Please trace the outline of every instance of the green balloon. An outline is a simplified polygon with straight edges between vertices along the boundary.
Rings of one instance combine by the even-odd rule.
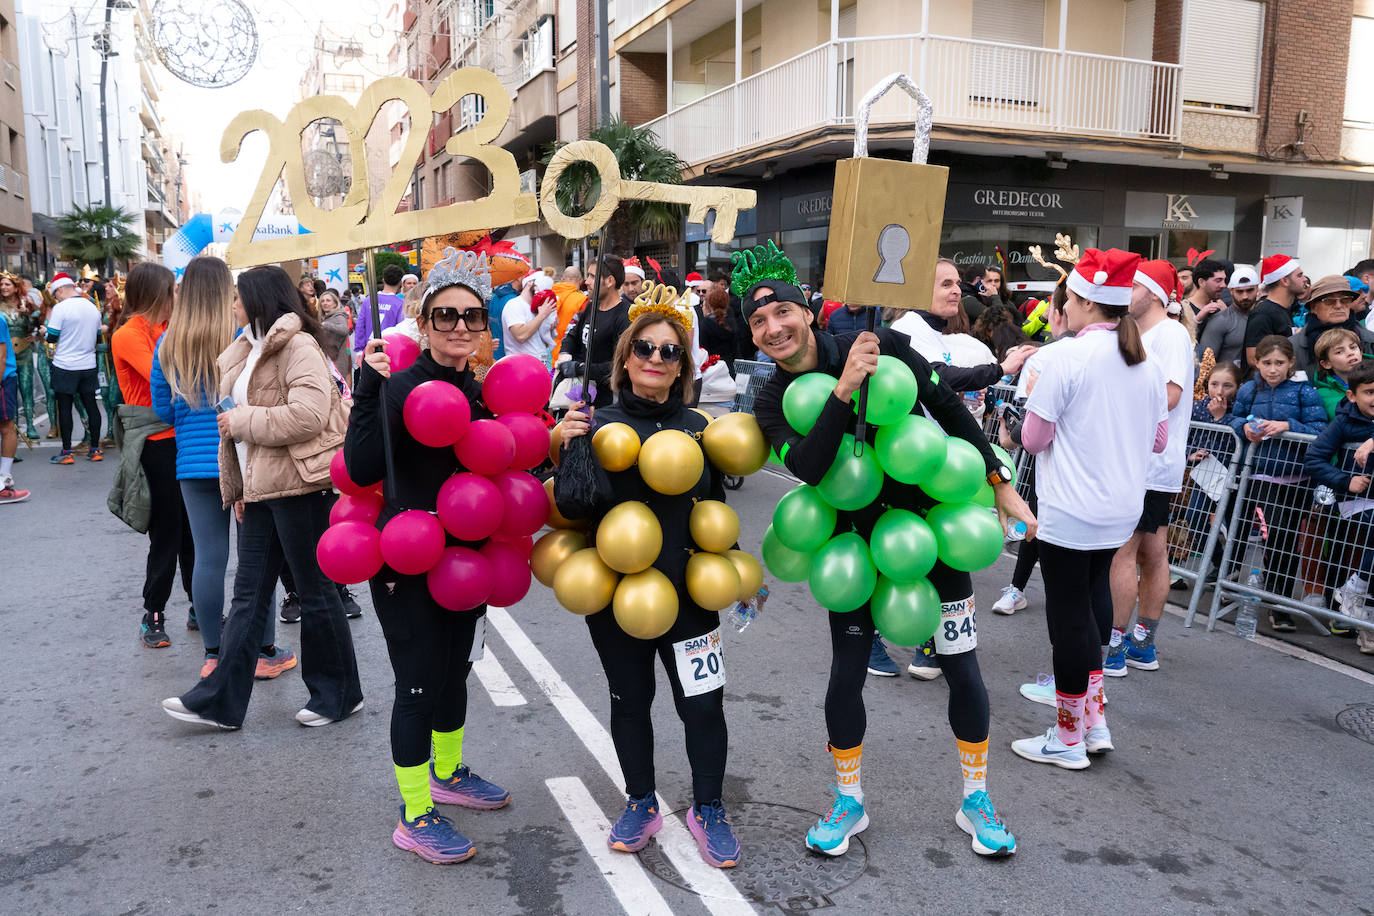
[[[824,373],[812,372],[795,379],[787,388],[783,396],[783,412],[788,424],[802,436],[810,432],[837,383],[837,378]]]
[[[947,437],[945,458],[937,472],[920,487],[936,501],[950,503],[963,503],[972,500],[976,495],[980,486],[986,485],[986,466],[982,455],[974,445],[965,440],[955,437]]]
[[[907,584],[922,580],[932,569],[938,554],[938,544],[934,533],[924,519],[915,513],[904,509],[894,508],[883,513],[875,524],[870,537],[870,552],[877,569],[885,578],[901,584]]]
[[[983,486],[978,490],[972,501],[975,504],[989,508],[995,507],[994,491],[991,485],[984,482]],[[1000,445],[992,444],[992,449],[1004,466],[1011,470],[1011,483],[1014,487],[1016,483],[1016,466],[1012,458]]]
[[[770,525],[763,536],[761,553],[768,570],[777,578],[786,582],[802,582],[810,576],[813,558],[811,554],[794,551],[783,545],[777,538],[774,528]]]
[[[973,504],[945,504],[934,506],[926,513],[926,520],[936,536],[939,559],[953,569],[970,572],[981,570],[991,566],[1002,552],[1005,534],[995,513]]]
[[[875,438],[875,445],[882,467],[893,479],[906,484],[922,484],[936,473],[946,459],[946,436],[939,426],[925,416],[909,414],[893,424],[880,428]]]
[[[935,588],[925,577],[904,585],[882,576],[878,581],[872,597],[871,609],[876,627],[883,636],[895,644],[905,646],[920,646],[931,638],[937,630],[941,617],[941,601]]]
[[[803,484],[794,488],[782,497],[775,509],[772,526],[780,543],[793,551],[809,555],[826,543],[834,532],[836,521],[836,510],[824,500],[816,487]]]
[[[872,594],[877,582],[877,573],[866,545],[858,533],[848,532],[833,538],[816,552],[812,563],[809,583],[812,594],[820,605],[834,612],[850,612],[862,606]]]
[[[991,448],[1005,466],[1011,470],[1012,476],[1011,484],[1014,486],[1017,482],[1016,463],[1008,452],[998,444],[992,443]]]
[[[868,382],[867,422],[876,426],[882,426],[898,422],[903,417],[909,415],[917,400],[917,384],[914,374],[907,364],[898,358],[881,354],[878,358],[878,368]],[[859,398],[854,397],[854,408],[857,413]]]
[[[866,507],[877,498],[882,488],[883,474],[874,446],[865,444],[861,454],[856,456],[853,436],[845,436],[839,452],[829,470],[816,488],[824,500],[837,509],[851,511]]]

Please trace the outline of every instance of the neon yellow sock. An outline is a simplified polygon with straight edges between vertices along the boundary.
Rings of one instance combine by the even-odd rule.
[[[412,821],[428,812],[433,806],[430,787],[429,768],[428,764],[405,767],[393,764],[401,795],[405,804],[405,819]]]
[[[455,731],[446,733],[432,732],[435,774],[440,779],[449,779],[462,762],[462,749],[464,726]]]

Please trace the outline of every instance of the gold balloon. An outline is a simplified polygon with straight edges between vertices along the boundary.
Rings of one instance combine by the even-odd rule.
[[[728,550],[723,555],[733,563],[741,581],[739,601],[746,601],[754,597],[763,585],[763,570],[758,560],[741,550]]]
[[[731,549],[739,541],[740,523],[737,513],[723,502],[716,500],[699,500],[692,509],[689,519],[689,530],[694,543],[702,550],[719,554]]]
[[[668,632],[676,620],[678,612],[678,595],[669,579],[657,569],[650,568],[639,573],[623,577],[614,594],[613,611],[616,621],[625,633],[639,639],[655,639]]]
[[[563,441],[562,437],[563,425],[561,422],[553,427],[550,433],[549,457],[554,466],[558,466],[560,462],[560,453]]]
[[[727,558],[715,553],[698,552],[689,557],[685,575],[688,593],[696,604],[707,610],[720,611],[738,601],[741,588],[740,578],[733,563]]]
[[[715,416],[703,409],[698,407],[688,408],[700,415],[706,420],[708,424],[715,420]]]
[[[638,434],[627,423],[609,423],[597,430],[593,437],[593,448],[603,468],[608,471],[623,471],[633,466],[639,454],[641,445]]]
[[[548,498],[549,508],[549,513],[546,524],[554,529],[571,529],[584,527],[585,523],[581,520],[574,520],[564,517],[558,510],[553,494],[555,478],[551,477],[544,482],[544,487]]]
[[[665,495],[678,495],[686,492],[697,484],[704,470],[704,456],[695,439],[686,433],[676,430],[661,430],[644,441],[639,453],[638,464],[641,475],[646,483],[654,490]]]
[[[713,464],[727,475],[742,476],[751,474],[761,469],[769,456],[768,443],[753,415],[740,412],[732,412],[713,420],[702,434],[702,445]]]
[[[601,611],[611,603],[619,578],[617,574],[603,563],[595,548],[587,548],[576,551],[559,566],[553,578],[553,587],[556,599],[568,610],[579,615],[588,615]]]
[[[663,537],[659,522],[646,504],[631,500],[619,504],[606,513],[599,525],[596,534],[596,548],[605,564],[618,572],[628,574],[638,573],[650,567],[662,549]]]
[[[556,572],[563,563],[576,552],[587,547],[587,537],[583,532],[571,530],[555,530],[542,536],[534,543],[530,557],[530,567],[537,580],[547,587],[553,587]]]

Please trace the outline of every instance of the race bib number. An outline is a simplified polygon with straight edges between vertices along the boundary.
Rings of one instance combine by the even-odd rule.
[[[484,657],[484,642],[486,618],[485,614],[477,619],[474,630],[473,640],[468,661],[474,663],[480,660]]]
[[[685,697],[690,697],[706,693],[724,687],[726,682],[724,669],[720,628],[673,644],[678,676]]]
[[[974,612],[974,597],[970,596],[962,601],[941,604],[941,623],[935,635],[935,650],[938,655],[954,655],[974,650],[977,645],[977,633]]]

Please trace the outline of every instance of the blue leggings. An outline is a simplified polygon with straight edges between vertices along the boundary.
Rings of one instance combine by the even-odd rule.
[[[192,597],[204,646],[207,651],[217,651],[220,646],[221,617],[224,611],[225,585],[230,539],[230,510],[223,508],[219,480],[214,479],[183,479],[179,481],[195,547],[195,558],[192,577]],[[275,614],[268,614],[263,645],[273,643],[275,639]]]

